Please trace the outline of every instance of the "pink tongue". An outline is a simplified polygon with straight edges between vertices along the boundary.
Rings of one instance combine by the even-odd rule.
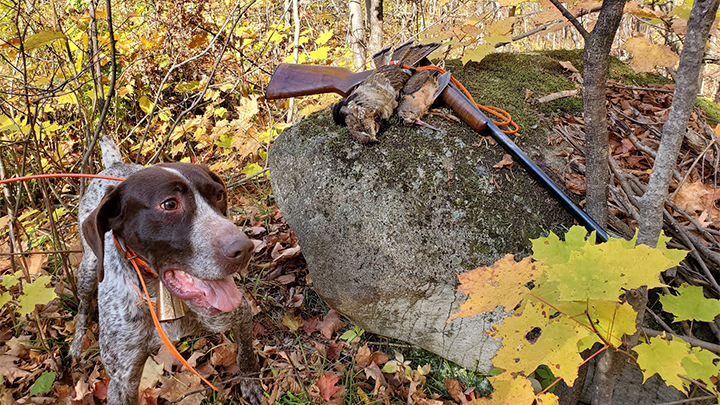
[[[243,296],[242,292],[237,287],[232,277],[219,280],[204,280],[200,283],[195,283],[205,294],[206,298],[211,306],[223,312],[229,312],[235,309],[241,304]]]

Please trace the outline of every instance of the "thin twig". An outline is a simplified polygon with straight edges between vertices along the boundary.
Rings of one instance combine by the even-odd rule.
[[[550,0],[553,4],[562,14],[578,31],[586,41],[589,35],[589,34],[580,21],[561,4],[559,0]]]

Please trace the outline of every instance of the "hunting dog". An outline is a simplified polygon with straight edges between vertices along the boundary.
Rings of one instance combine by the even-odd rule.
[[[99,340],[101,356],[106,370],[111,379],[107,393],[107,400],[109,405],[138,404],[139,384],[146,359],[163,344],[154,326],[149,307],[138,295],[143,290],[135,270],[115,244],[113,235],[134,251],[158,276],[152,276],[146,269],[143,275],[151,296],[155,298],[159,279],[173,296],[182,299],[189,310],[184,317],[162,325],[169,340],[175,342],[183,337],[205,331],[216,332],[232,331],[238,347],[236,360],[242,375],[255,378],[242,379],[239,386],[243,397],[253,405],[261,404],[262,390],[258,377],[259,366],[252,349],[252,315],[249,305],[233,281],[233,274],[247,266],[253,253],[253,244],[240,229],[225,217],[227,209],[226,189],[223,180],[204,166],[180,163],[155,165],[147,168],[138,165],[124,164],[118,148],[109,138],[103,137],[100,141],[105,169],[100,174],[127,178],[122,182],[94,178],[79,204],[79,220],[83,251],[83,257],[77,273],[80,302],[71,354],[75,358],[79,358],[96,291],[99,315]]]

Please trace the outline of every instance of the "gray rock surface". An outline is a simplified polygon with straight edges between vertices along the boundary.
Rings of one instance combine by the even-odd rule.
[[[574,221],[520,166],[498,170],[492,167],[503,158],[502,147],[485,142],[467,126],[431,118],[430,123],[447,128],[447,134],[420,128],[406,128],[393,121],[377,145],[363,146],[350,140],[347,129],[335,126],[328,110],[300,122],[279,136],[269,153],[272,186],[279,207],[299,239],[315,288],[327,303],[367,331],[410,342],[467,367],[486,371],[492,367],[490,360],[500,343],[482,333],[507,315],[503,308],[473,317],[445,322],[467,296],[456,292],[458,274],[483,265],[490,265],[510,251],[522,256],[530,254],[530,239],[548,235],[549,230],[562,234]],[[537,133],[534,140],[527,136],[520,145],[540,165],[548,155],[545,134]]]

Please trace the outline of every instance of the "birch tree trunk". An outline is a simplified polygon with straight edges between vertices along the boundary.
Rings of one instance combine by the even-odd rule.
[[[367,17],[369,32],[368,50],[370,55],[374,55],[383,48],[383,0],[366,0],[366,5]]]
[[[353,59],[355,70],[360,71],[365,70],[366,53],[363,42],[365,38],[365,34],[362,8],[360,0],[349,0],[350,22],[350,31],[348,37],[348,42],[353,52]]]
[[[698,80],[706,43],[720,0],[696,0],[692,7],[687,26],[687,31],[676,76],[676,82],[673,100],[667,120],[663,127],[663,133],[646,192],[639,200],[640,210],[638,244],[644,244],[655,247],[663,224],[664,204],[677,158],[687,126],[690,114],[696,102],[699,85]]]

